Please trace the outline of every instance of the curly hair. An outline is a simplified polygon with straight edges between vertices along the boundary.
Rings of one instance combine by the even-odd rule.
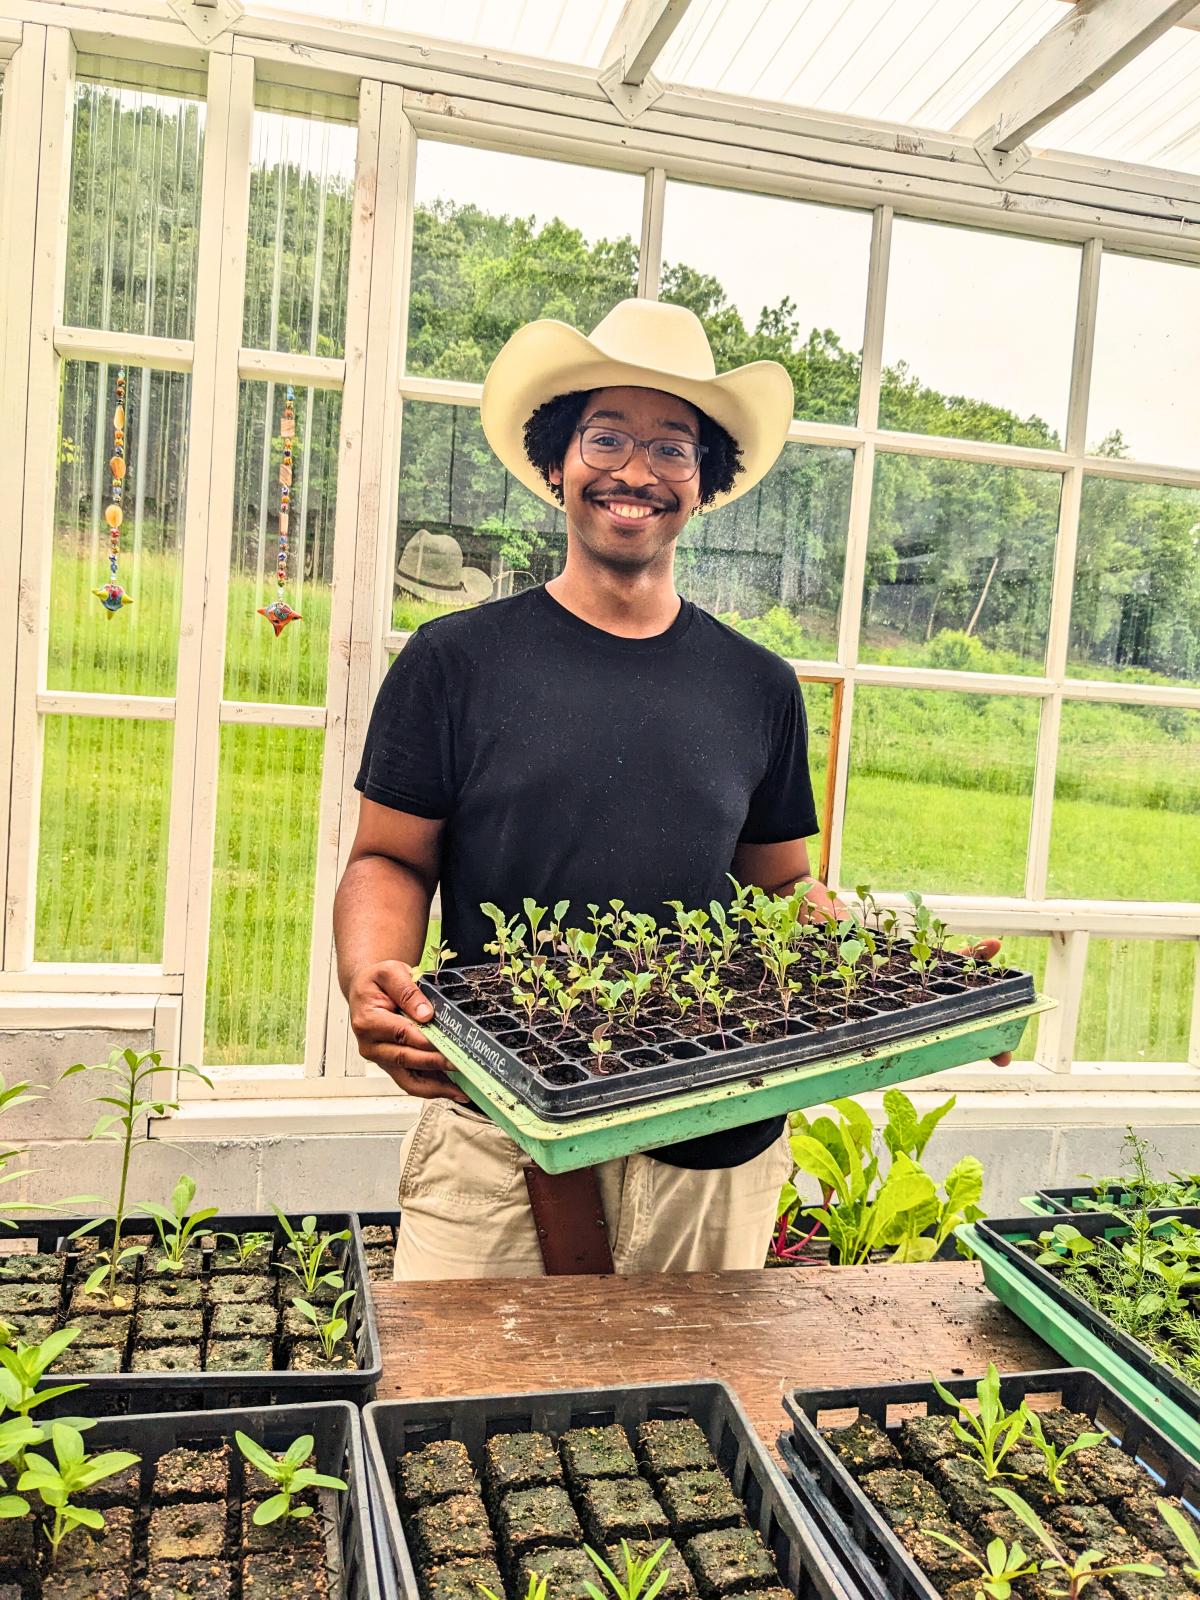
[[[542,404],[532,414],[524,426],[524,442],[527,455],[561,505],[563,499],[562,486],[551,483],[550,469],[561,467],[585,406],[594,390],[563,393]],[[706,449],[700,464],[700,507],[708,507],[717,496],[728,493],[743,465],[741,451],[729,432],[694,405],[699,423],[699,441]]]

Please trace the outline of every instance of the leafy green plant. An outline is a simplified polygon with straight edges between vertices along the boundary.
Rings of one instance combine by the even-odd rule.
[[[336,1299],[326,1312],[324,1308],[315,1307],[301,1296],[292,1296],[292,1306],[314,1327],[321,1342],[325,1357],[332,1359],[338,1345],[345,1337],[348,1331],[348,1321],[341,1313],[342,1306],[354,1299],[354,1290],[344,1290]]]
[[[1034,1257],[1036,1264],[1054,1267],[1060,1267],[1071,1261],[1093,1254],[1096,1248],[1095,1243],[1072,1224],[1061,1223],[1038,1233],[1037,1242],[1043,1247],[1042,1252]]]
[[[950,1424],[955,1436],[977,1454],[982,1466],[984,1478],[989,1481],[1001,1475],[1020,1477],[1024,1474],[1002,1474],[1003,1462],[1027,1431],[1030,1414],[1023,1403],[1012,1413],[1006,1410],[1000,1397],[1000,1378],[995,1363],[989,1363],[986,1375],[975,1387],[979,1410],[977,1416],[931,1375],[936,1392],[955,1412]]]
[[[508,919],[502,910],[491,902],[481,903],[481,910],[493,921],[496,939],[484,945],[484,952],[497,955],[497,971],[501,973],[512,955],[522,947],[526,930],[520,923],[518,913]]]
[[[148,1202],[141,1202],[138,1209],[152,1218],[160,1241],[161,1254],[156,1266],[159,1272],[182,1273],[187,1263],[187,1250],[191,1240],[203,1224],[218,1214],[218,1206],[206,1207],[189,1214],[188,1208],[196,1194],[196,1183],[190,1176],[184,1175],[179,1178],[167,1207]]]
[[[1026,1421],[1032,1444],[1042,1455],[1045,1462],[1048,1482],[1055,1491],[1061,1494],[1067,1491],[1060,1475],[1063,1467],[1069,1458],[1078,1451],[1100,1445],[1108,1436],[1104,1431],[1084,1432],[1064,1447],[1060,1447],[1046,1437],[1041,1420],[1037,1413],[1026,1406]]]
[[[81,1432],[67,1423],[57,1420],[49,1425],[54,1462],[29,1450],[25,1457],[25,1466],[18,1479],[17,1488],[20,1494],[35,1492],[55,1514],[45,1530],[51,1549],[51,1566],[56,1565],[62,1543],[75,1528],[82,1527],[98,1530],[104,1528],[104,1519],[100,1511],[73,1503],[72,1497],[80,1495],[104,1480],[125,1471],[140,1461],[140,1457],[128,1451],[111,1451],[92,1456],[86,1452]]]
[[[6,1409],[28,1422],[31,1413],[40,1406],[83,1387],[79,1382],[39,1389],[47,1371],[79,1334],[79,1328],[67,1327],[53,1332],[37,1345],[30,1345],[18,1340],[15,1344],[0,1345],[0,1409]]]
[[[439,976],[441,969],[446,963],[455,958],[458,953],[443,942],[440,941],[427,952],[430,969],[435,979]]]
[[[276,1492],[256,1506],[252,1519],[255,1525],[262,1526],[287,1518],[302,1520],[312,1515],[312,1507],[304,1503],[293,1504],[294,1498],[309,1487],[321,1487],[344,1492],[348,1486],[342,1479],[321,1473],[305,1465],[313,1455],[314,1437],[310,1434],[301,1435],[291,1442],[281,1457],[276,1457],[240,1430],[235,1430],[235,1441],[242,1456],[276,1486]]]
[[[992,1539],[987,1545],[984,1559],[950,1536],[934,1528],[922,1528],[922,1533],[955,1551],[976,1565],[983,1575],[980,1581],[981,1593],[990,1600],[1011,1600],[1013,1582],[1037,1572],[1037,1563],[1031,1560],[1018,1542],[1009,1547],[1000,1537]]]
[[[1183,1572],[1193,1580],[1200,1580],[1200,1533],[1195,1522],[1177,1507],[1162,1499],[1156,1501],[1157,1509],[1178,1542],[1185,1557]]]
[[[293,1257],[294,1261],[282,1260],[280,1265],[300,1281],[306,1296],[310,1298],[320,1285],[342,1290],[344,1282],[340,1269],[323,1265],[335,1244],[347,1242],[351,1237],[349,1229],[333,1233],[318,1232],[315,1215],[305,1215],[297,1229],[277,1204],[273,1203],[272,1209],[287,1238],[286,1252]]]
[[[273,1236],[268,1232],[251,1231],[243,1234],[228,1232],[221,1232],[216,1235],[217,1240],[227,1240],[239,1266],[248,1266],[265,1251],[269,1253],[273,1242]]]
[[[658,1566],[666,1550],[665,1542],[644,1558],[636,1557],[626,1539],[622,1539],[620,1546],[625,1570],[621,1578],[591,1546],[585,1545],[585,1551],[611,1591],[611,1597],[594,1584],[586,1581],[585,1586],[591,1600],[654,1600],[665,1584],[669,1575],[667,1568]]]
[[[1093,1549],[1085,1550],[1076,1557],[1057,1541],[1037,1514],[1019,1494],[994,1485],[990,1491],[1026,1525],[1049,1556],[1041,1564],[1041,1572],[1059,1571],[1070,1587],[1060,1592],[1070,1600],[1079,1600],[1093,1581],[1112,1575],[1126,1573],[1150,1577],[1162,1577],[1165,1569],[1152,1564],[1140,1562],[1105,1562],[1101,1553]]]

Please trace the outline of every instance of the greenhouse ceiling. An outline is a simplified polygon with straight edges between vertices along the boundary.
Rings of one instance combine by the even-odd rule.
[[[286,15],[396,30],[397,34],[594,69],[633,113],[664,84],[927,130],[968,134],[1019,164],[1024,149],[1062,151],[1097,159],[1200,173],[1200,9],[1194,0],[791,0],[627,0],[420,0],[292,0]],[[283,12],[250,0],[249,9],[264,16]]]

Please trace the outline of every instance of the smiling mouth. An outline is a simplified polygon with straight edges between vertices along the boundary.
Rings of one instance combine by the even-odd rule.
[[[597,499],[593,502],[606,511],[616,524],[631,527],[640,526],[662,512],[664,508],[641,500],[626,500],[605,497]]]

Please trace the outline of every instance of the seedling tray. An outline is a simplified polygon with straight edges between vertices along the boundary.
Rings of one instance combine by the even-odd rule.
[[[614,1107],[566,1119],[544,1119],[438,1025],[426,1024],[423,1031],[454,1067],[459,1082],[476,1106],[496,1121],[547,1173],[562,1172],[762,1120],[836,1098],[881,1089],[1017,1048],[1029,1018],[1054,1006],[1054,1000],[1040,997],[1009,1011],[902,1040],[884,1050],[873,1047],[818,1062],[777,1068],[766,1077],[751,1069],[749,1075],[702,1087],[677,1087],[654,1102]]]
[[[945,954],[928,999],[909,1004],[898,999],[899,984],[881,985],[881,992],[862,995],[854,1008],[865,1015],[851,1021],[840,1020],[841,1002],[831,1000],[829,1010],[797,1005],[790,1020],[776,1019],[785,1036],[755,1043],[741,1026],[693,1035],[666,1019],[638,1031],[645,1037],[629,1048],[605,1056],[599,1067],[588,1052],[588,1034],[579,1028],[559,1028],[553,1021],[529,1031],[525,1019],[509,1005],[477,998],[472,983],[494,979],[492,966],[448,968],[437,979],[421,978],[421,987],[433,1005],[435,1025],[522,1103],[545,1120],[555,1121],[660,1099],[667,1095],[832,1060],[845,1055],[874,1053],[896,1041],[1007,1012],[1036,1000],[1032,976],[1016,969],[1001,971],[969,986],[962,957]],[[529,1064],[517,1050],[554,1058],[541,1064]]]
[[[349,1213],[317,1214],[317,1226],[320,1231],[352,1233],[338,1259],[346,1288],[354,1289],[354,1300],[342,1308],[350,1320],[349,1339],[358,1367],[328,1371],[254,1370],[156,1371],[91,1373],[71,1368],[72,1345],[51,1369],[46,1382],[79,1382],[86,1387],[49,1404],[51,1414],[107,1415],[142,1410],[187,1410],[276,1404],[289,1401],[347,1399],[361,1403],[372,1398],[383,1367],[370,1282],[357,1218]],[[21,1238],[32,1238],[42,1250],[65,1253],[67,1264],[56,1314],[59,1326],[77,1320],[68,1315],[72,1290],[87,1278],[88,1258],[77,1255],[69,1236],[90,1219],[58,1217],[49,1222],[23,1222],[0,1237],[0,1246]],[[273,1234],[272,1261],[279,1258],[285,1237],[274,1214],[225,1214],[212,1219],[201,1229],[205,1236],[222,1232],[261,1232]],[[283,1313],[293,1292],[302,1293],[301,1285],[289,1275],[284,1275],[273,1352],[277,1360],[284,1352]],[[149,1218],[134,1217],[122,1226],[122,1244],[158,1240]],[[140,1301],[141,1281],[159,1281],[166,1276],[147,1272],[139,1259],[136,1291]],[[212,1276],[206,1251],[201,1281],[208,1283]],[[112,1237],[110,1229],[98,1231],[102,1246]],[[204,1309],[205,1336],[212,1313]]]
[[[1200,1392],[1183,1382],[1108,1319],[1066,1289],[1050,1274],[1015,1247],[1020,1240],[1035,1238],[1054,1218],[1005,1220],[960,1226],[956,1233],[980,1260],[988,1288],[1066,1361],[1095,1371],[1181,1450],[1200,1462]],[[1090,1213],[1070,1219],[1084,1233],[1119,1232],[1119,1224],[1107,1213]],[[1176,1215],[1194,1223],[1200,1216],[1198,1211],[1153,1213],[1157,1218]]]
[[[241,1488],[241,1458],[232,1437],[238,1429],[272,1452],[281,1453],[298,1435],[313,1434],[317,1470],[343,1479],[347,1491],[336,1493],[337,1527],[331,1527],[326,1549],[331,1572],[330,1600],[379,1600],[380,1590],[373,1550],[361,1426],[357,1411],[348,1403],[326,1402],[312,1404],[130,1415],[102,1419],[86,1431],[85,1444],[89,1451],[128,1449],[141,1456],[138,1510],[134,1528],[134,1564],[144,1558],[152,1476],[159,1457],[179,1445],[197,1445],[226,1438],[231,1444],[230,1501],[234,1501],[232,1525],[237,1526]],[[42,1586],[46,1600],[53,1591]]]
[[[868,1416],[894,1436],[905,1417],[952,1413],[930,1382],[793,1391],[783,1398],[793,1429],[780,1437],[779,1448],[798,1499],[841,1558],[860,1594],[870,1600],[939,1600],[939,1592],[919,1568],[884,1517],[826,1441],[818,1424],[823,1413],[838,1413],[837,1426],[853,1422],[858,1415]],[[1001,1401],[1011,1410],[1025,1397],[1037,1397],[1084,1414],[1108,1431],[1124,1452],[1140,1462],[1156,1492],[1185,1497],[1192,1506],[1200,1505],[1200,1469],[1095,1373],[1077,1368],[1005,1375],[1001,1380]],[[974,1398],[978,1379],[946,1379],[943,1386],[957,1397]]]
[[[385,1595],[390,1600],[419,1600],[418,1581],[397,1504],[392,1474],[396,1458],[438,1439],[463,1441],[477,1470],[481,1468],[485,1441],[496,1433],[544,1431],[556,1439],[570,1428],[620,1424],[631,1437],[639,1423],[653,1418],[692,1418],[704,1432],[718,1463],[775,1560],[783,1585],[801,1600],[855,1600],[856,1590],[845,1581],[833,1551],[795,1502],[732,1391],[724,1383],[711,1381],[427,1400],[374,1402],[363,1411],[373,1510]]]
[[[1079,1213],[1103,1212],[1118,1206],[1128,1208],[1138,1204],[1128,1190],[1117,1187],[1108,1188],[1104,1197],[1098,1197],[1094,1186],[1080,1185],[1039,1189],[1033,1196],[1022,1197],[1022,1204],[1038,1215],[1073,1216]]]

